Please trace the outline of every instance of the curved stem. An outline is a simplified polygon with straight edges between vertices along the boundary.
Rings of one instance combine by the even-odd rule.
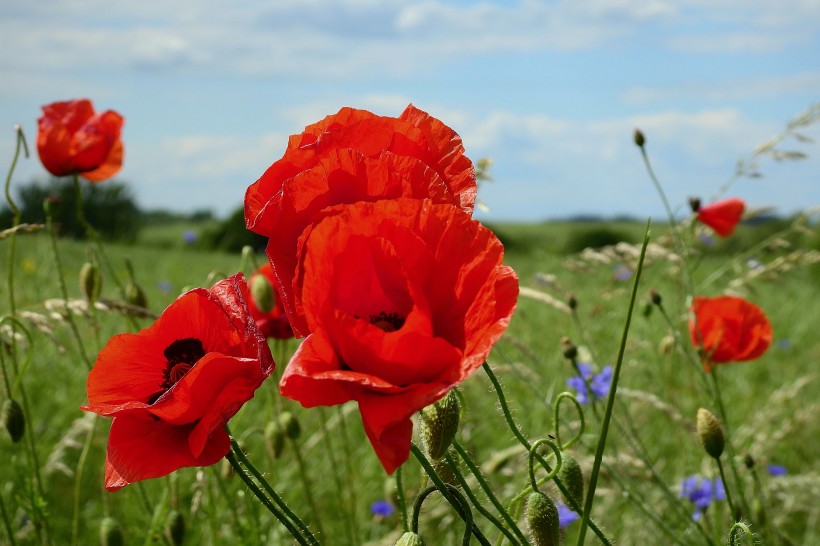
[[[75,474],[74,501],[71,530],[71,542],[72,546],[77,544],[79,532],[79,522],[80,500],[82,489],[82,481],[85,464],[89,454],[94,434],[95,434],[97,424],[99,420],[97,414],[92,414],[92,425],[87,432],[86,436],[78,462]]]
[[[457,500],[459,506],[453,505],[465,521],[465,530],[462,541],[462,546],[469,546],[470,542],[471,530],[473,526],[473,518],[471,509],[459,491],[454,487],[445,483],[445,489],[441,490],[434,486],[424,489],[418,496],[414,504],[412,526],[412,532],[418,535],[419,518],[421,507],[425,499],[433,492],[438,491],[443,495],[450,494]]]

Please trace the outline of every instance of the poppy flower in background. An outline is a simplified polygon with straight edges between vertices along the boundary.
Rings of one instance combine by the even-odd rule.
[[[111,492],[134,482],[166,475],[182,467],[213,465],[226,455],[230,448],[229,437],[224,427],[272,371],[274,365],[269,348],[248,310],[248,290],[243,276],[238,274],[215,284],[210,290],[198,288],[179,296],[152,325],[136,334],[123,334],[112,337],[100,353],[87,381],[88,404],[83,410],[113,417],[106,456],[105,486]]]
[[[275,282],[274,275],[270,263],[266,263],[255,271],[249,279],[249,286],[253,287],[255,283],[263,279],[268,284],[269,290],[268,296],[270,301],[257,303],[256,298],[252,292],[252,296],[248,301],[248,306],[259,330],[265,338],[286,339],[294,337],[293,331],[289,323],[287,316],[273,287]],[[260,309],[260,304],[269,310],[265,311]]]
[[[513,270],[502,264],[503,247],[494,234],[457,207],[413,199],[398,199],[331,207],[299,237],[299,262],[294,283],[294,296],[304,313],[310,332],[285,369],[280,385],[281,394],[307,407],[334,405],[357,400],[366,433],[387,473],[391,473],[409,457],[413,413],[443,397],[447,391],[480,367],[507,326],[516,303],[519,282]]]
[[[474,166],[465,154],[461,138],[442,122],[410,104],[398,118],[379,116],[367,111],[347,107],[306,128],[301,134],[291,136],[284,156],[270,166],[260,179],[247,188],[244,201],[246,225],[249,230],[269,238],[268,252],[277,280],[276,286],[294,330],[300,337],[309,334],[305,320],[295,312],[290,293],[296,258],[296,240],[315,214],[327,206],[402,197],[429,198],[436,202],[453,204],[472,214],[477,191]]]
[[[745,209],[745,204],[741,199],[735,198],[727,198],[729,199],[720,200],[705,206],[700,206],[696,211],[698,221],[710,227],[720,236],[726,237],[732,234],[740,220]]]
[[[694,298],[692,307],[693,315],[689,324],[690,337],[693,345],[702,349],[705,369],[710,372],[711,365],[729,362],[753,360],[762,355],[772,343],[773,335],[771,324],[763,311],[755,305],[741,298],[730,296],[711,298],[698,296]]]
[[[38,120],[37,148],[43,166],[54,176],[63,176],[77,174],[92,182],[100,182],[112,177],[121,169],[124,153],[123,145],[120,139],[124,118],[116,112],[109,110],[95,114],[91,101],[83,99],[52,103],[42,107],[43,114]]]

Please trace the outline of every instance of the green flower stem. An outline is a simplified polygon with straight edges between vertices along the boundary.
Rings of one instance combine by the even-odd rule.
[[[82,480],[85,466],[99,419],[96,414],[92,414],[92,424],[88,431],[79,457],[75,474],[74,495],[74,500],[71,531],[71,545],[76,546],[79,534],[79,524],[80,504],[82,489]]]
[[[769,516],[769,503],[757,471],[754,465],[750,470],[754,481],[757,495],[761,506],[763,523],[767,537],[767,542],[778,545],[782,545],[782,540],[778,529],[771,523]]]
[[[220,473],[219,469],[215,467],[212,474],[217,485],[219,492],[225,500],[227,504],[230,508],[229,512],[235,528],[238,529],[243,541],[247,540],[245,527],[241,522],[235,502],[235,497],[232,497],[229,493],[224,480]],[[217,532],[212,530],[214,541],[216,540]]]
[[[264,506],[286,527],[289,532],[297,541],[301,546],[309,546],[313,543],[307,541],[288,518],[284,516],[269,498],[265,494],[246,471],[239,463],[235,455],[233,448],[226,457],[232,467],[247,486]]]
[[[62,274],[63,267],[58,247],[56,234],[51,213],[47,212],[46,222],[51,244],[52,252],[54,259],[58,282],[65,307],[65,318],[69,325],[76,343],[78,351],[88,371],[92,369],[92,364],[88,356],[79,330],[73,315],[68,307],[69,301],[68,293],[64,278]],[[93,302],[90,302],[90,306],[93,306]]]
[[[228,460],[237,472],[265,506],[273,513],[303,545],[320,545],[317,540],[304,523],[285,503],[255,466],[247,459],[235,439],[231,436],[231,451],[228,456]],[[249,470],[252,475],[262,486],[270,497],[269,500],[255,483],[252,488],[246,479],[251,477],[238,465],[239,460]],[[302,534],[291,530],[293,523],[298,527]],[[269,503],[271,498],[278,508]],[[284,516],[290,519],[286,525]]]
[[[473,506],[499,530],[513,545],[527,545],[527,541],[523,534],[503,507],[499,508],[500,504],[495,504],[499,501],[494,500],[494,494],[491,500],[496,507],[505,519],[507,526],[496,518],[493,514],[483,507],[470,488],[458,465],[451,455],[447,452],[445,459],[453,472],[462,489],[468,497]],[[487,493],[487,489],[484,489],[486,482],[483,483],[482,488]],[[488,499],[493,494],[489,489]],[[474,475],[478,478],[480,473]]]
[[[411,444],[411,451],[415,457],[419,462],[436,487],[461,516],[466,523],[469,516],[466,515],[469,510],[469,506],[463,508],[457,498],[452,495],[447,486],[440,477],[422,452],[415,444]],[[471,526],[473,536],[475,536],[479,543],[485,546],[492,546],[474,523]]]
[[[342,496],[343,487],[341,478],[339,472],[342,468],[336,458],[336,451],[333,446],[330,433],[327,424],[328,419],[326,411],[324,407],[319,407],[318,412],[325,445],[329,461],[332,468],[336,501],[340,506],[344,506],[344,500]],[[343,518],[345,530],[347,537],[351,544],[357,543],[353,536],[352,521],[356,521],[356,516],[354,512],[355,508],[355,504],[351,506],[351,513],[348,517]]]
[[[746,517],[752,514],[745,497],[745,487],[740,477],[733,446],[731,440],[731,435],[729,426],[728,415],[724,406],[717,376],[717,366],[713,366],[710,373],[708,374],[711,378],[714,392],[714,397],[717,403],[724,429],[726,439],[725,446],[731,472],[736,486],[739,499],[739,505],[735,508],[739,508]],[[729,497],[729,489],[727,481],[724,478],[724,487],[727,492],[727,501]],[[733,509],[733,517],[737,522],[739,518],[738,513]]]
[[[739,521],[738,512],[731,493],[729,488],[724,486],[727,482],[725,475],[724,468],[720,458],[716,458],[715,460],[717,464],[726,495],[727,502],[729,506],[732,516],[735,521]]]
[[[0,494],[0,513],[2,516],[4,524],[9,540],[9,546],[16,546],[16,542],[14,534],[9,517],[2,494]]]
[[[630,326],[647,247],[649,242],[649,221],[647,221],[644,238],[636,270],[632,291],[617,358],[613,372],[613,375],[595,457],[590,477],[582,519],[582,523],[577,542],[579,546],[583,545],[590,514],[594,500],[596,486],[607,438],[610,421],[612,416],[617,388],[621,370]]]
[[[400,511],[401,514],[402,526],[404,532],[408,532],[409,530],[407,507],[402,480],[402,470],[403,466],[399,466],[396,470],[396,480],[397,494]]]
[[[324,534],[319,511],[315,502],[312,491],[313,487],[305,462],[296,440],[288,438],[289,443],[292,449],[293,454],[296,459],[300,477],[306,498],[310,507],[311,512],[319,534]]]
[[[470,508],[463,496],[458,489],[451,485],[445,484],[445,489],[441,490],[436,487],[429,487],[419,493],[414,504],[412,518],[412,523],[411,528],[413,533],[418,534],[419,528],[419,518],[422,505],[425,499],[433,492],[438,491],[444,496],[447,492],[454,497],[458,502],[458,506],[453,505],[465,522],[465,529],[462,540],[462,546],[470,546],[470,538],[473,527],[473,516]]]
[[[519,442],[529,451],[532,445],[521,432],[514,420],[509,409],[503,390],[497,378],[488,363],[485,362],[482,367],[492,383],[497,395],[501,409],[509,428]],[[580,515],[584,515],[584,510],[571,495],[564,485],[561,480],[555,477],[554,481],[556,485],[569,502],[571,508]],[[612,546],[611,542],[604,534],[592,519],[587,519],[586,523],[606,546]],[[536,459],[547,468],[549,467],[545,459],[539,455],[536,455]]]
[[[351,511],[351,516],[354,534],[354,538],[358,541],[360,537],[360,531],[358,517],[358,504],[356,492],[356,484],[355,474],[352,467],[352,454],[350,446],[350,441],[347,429],[346,421],[342,406],[336,406],[335,410],[337,414],[342,440],[342,447],[345,470],[345,475],[347,479],[347,489]]]

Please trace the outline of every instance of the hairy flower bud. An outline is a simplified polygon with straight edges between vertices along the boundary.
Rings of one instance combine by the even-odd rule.
[[[528,498],[526,508],[526,517],[532,540],[534,546],[559,546],[559,520],[557,508],[552,500],[544,494],[539,492],[533,492]]]
[[[94,263],[90,262],[85,262],[82,267],[79,274],[79,282],[81,291],[89,302],[95,301],[100,293],[102,285],[102,277],[98,266]]]
[[[147,308],[147,297],[143,289],[136,283],[130,280],[126,287],[126,301],[131,305],[143,308]]]
[[[275,420],[268,423],[265,428],[264,437],[266,448],[272,458],[278,458],[281,454],[284,448],[286,435],[283,428],[278,421]]]
[[[646,141],[644,134],[638,129],[636,128],[633,133],[633,140],[635,144],[639,147],[643,147]]]
[[[300,424],[294,415],[289,412],[282,412],[279,416],[279,424],[285,435],[292,440],[296,439],[300,436],[301,430]]]
[[[424,546],[425,543],[421,536],[415,533],[408,531],[403,534],[395,544],[395,546]]]
[[[124,535],[122,529],[117,521],[111,517],[107,517],[102,520],[100,527],[100,540],[101,546],[122,546],[124,543]]]
[[[23,437],[25,430],[25,417],[22,409],[19,403],[13,399],[8,399],[3,403],[2,410],[2,417],[4,425],[14,443],[18,442]]]
[[[458,430],[460,418],[461,405],[458,397],[452,389],[443,398],[421,410],[420,431],[422,442],[429,457],[434,460],[442,458],[451,444]]]
[[[725,443],[724,433],[721,425],[716,416],[709,411],[703,408],[699,408],[697,413],[696,426],[698,434],[705,450],[713,458],[718,459],[721,455],[724,449]]]
[[[272,283],[263,275],[259,274],[253,276],[250,288],[252,298],[257,308],[263,313],[269,313],[274,309],[275,302]]]
[[[562,464],[557,476],[565,486],[570,495],[579,505],[583,505],[585,483],[582,470],[576,459],[566,452],[562,452]],[[571,504],[568,498],[566,504]]]
[[[176,510],[172,510],[167,517],[164,529],[165,537],[172,546],[180,546],[184,543],[186,527],[185,520],[182,514]]]

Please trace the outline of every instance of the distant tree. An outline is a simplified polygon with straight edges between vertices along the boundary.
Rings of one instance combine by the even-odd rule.
[[[132,242],[136,239],[141,223],[139,210],[127,185],[113,180],[98,184],[82,183],[83,210],[86,217],[104,239],[113,241]],[[21,208],[22,223],[45,223],[43,201],[50,196],[59,198],[62,202],[54,222],[58,227],[60,235],[81,239],[86,237],[85,229],[77,220],[76,211],[77,197],[73,183],[66,179],[53,178],[50,182],[44,183],[36,180],[17,189],[17,205]],[[9,227],[12,222],[12,213],[6,205],[0,212],[0,227]]]
[[[226,219],[203,232],[199,241],[199,245],[206,248],[231,252],[238,252],[247,245],[258,251],[263,250],[267,243],[267,238],[249,231],[245,226],[244,213],[244,207],[239,207]]]

